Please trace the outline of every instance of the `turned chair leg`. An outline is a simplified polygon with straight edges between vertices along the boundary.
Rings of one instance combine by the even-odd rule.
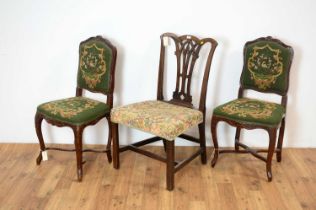
[[[219,152],[217,137],[217,125],[218,121],[214,118],[212,118],[211,125],[211,131],[212,137],[214,148],[214,156],[211,162],[211,166],[214,167],[216,163],[218,158]]]
[[[83,174],[82,167],[82,138],[83,128],[79,126],[74,128],[73,129],[75,140],[74,139],[76,153],[77,165],[77,173],[78,181],[81,182]]]
[[[110,120],[110,117],[106,117],[106,118],[108,122],[108,129],[109,127],[108,132],[109,132],[108,135],[108,140],[106,148],[106,152],[108,161],[110,164],[112,161],[111,149],[112,135],[112,124]]]
[[[201,160],[202,164],[206,164],[207,162],[206,150],[205,133],[205,122],[202,122],[202,123],[198,125],[199,129],[200,143],[200,147],[202,151],[201,154]]]
[[[276,138],[277,129],[275,128],[273,128],[268,130],[269,136],[269,145],[267,158],[266,167],[266,171],[269,183],[271,180],[272,182],[272,174],[271,165],[274,152],[275,148]]]
[[[43,118],[40,114],[36,113],[35,118],[35,124],[36,132],[39,142],[41,151],[40,152],[36,160],[37,165],[39,165],[41,163],[42,159],[42,152],[46,150],[45,144],[43,138],[41,125],[42,125]]]
[[[167,190],[172,191],[174,188],[174,173],[175,175],[174,168],[174,157],[175,159],[174,141],[170,141],[166,140],[166,153],[167,157],[166,170],[166,176]]]
[[[118,124],[116,123],[111,123],[112,125],[112,130],[113,146],[113,166],[115,169],[119,169],[120,165],[119,156],[119,141]]]
[[[237,127],[236,129],[235,140],[235,151],[238,152],[239,151],[239,147],[238,142],[239,144],[240,134],[241,128]]]
[[[282,120],[280,129],[278,138],[277,149],[278,149],[277,152],[277,161],[280,162],[281,162],[282,158],[282,151],[283,141],[285,126],[285,118],[282,119]]]

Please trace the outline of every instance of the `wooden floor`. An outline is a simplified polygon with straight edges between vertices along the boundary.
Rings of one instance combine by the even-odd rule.
[[[170,209],[175,210],[194,209],[198,210],[209,209],[227,209],[232,210],[239,209],[243,210],[264,209],[316,209],[316,149],[285,149],[282,163],[273,162],[273,172],[274,178],[271,184],[267,182],[264,163],[248,155],[225,154],[221,155],[215,168],[210,168],[210,157],[211,149],[208,150],[208,164],[203,166],[198,158],[177,173],[175,179],[175,189],[172,193],[166,190],[165,181],[165,167],[163,163],[159,162],[129,151],[121,154],[121,170],[115,170],[107,163],[105,154],[85,153],[84,175],[82,183],[76,182],[76,174],[75,153],[55,151],[49,151],[49,160],[44,162],[39,167],[34,163],[39,150],[38,145],[32,144],[0,144],[0,209],[6,210],[13,209],[148,209]],[[194,147],[181,147],[176,150],[178,159],[194,151]],[[163,149],[159,147],[148,147],[149,150],[163,154]]]

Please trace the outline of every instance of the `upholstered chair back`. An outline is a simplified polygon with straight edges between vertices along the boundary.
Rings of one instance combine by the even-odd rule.
[[[293,49],[280,41],[276,39],[269,37],[264,38],[260,38],[256,40],[246,43],[244,49],[244,65],[240,81],[241,86],[245,89],[253,89],[262,92],[269,92],[276,93],[280,95],[286,95],[287,93],[289,81],[289,72],[293,56]]]
[[[106,40],[99,36],[88,39],[80,43],[79,54],[79,63],[77,79],[77,87],[79,88],[86,89],[92,92],[97,92],[105,94],[112,93],[113,91],[113,87],[111,87],[111,80],[114,78],[111,78],[111,72],[114,68],[111,67],[115,64],[116,55],[116,51],[114,47]]]

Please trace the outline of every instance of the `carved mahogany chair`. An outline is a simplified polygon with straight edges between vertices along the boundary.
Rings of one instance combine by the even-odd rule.
[[[111,113],[113,141],[113,167],[119,169],[119,153],[127,150],[131,150],[149,157],[166,163],[166,168],[167,190],[173,190],[174,186],[174,174],[196,157],[200,155],[202,163],[206,164],[205,127],[205,105],[208,80],[212,59],[217,43],[213,38],[198,39],[197,37],[188,35],[180,36],[170,33],[165,33],[161,35],[161,45],[158,82],[157,100],[146,101],[132,104],[112,109]],[[168,40],[172,40],[175,45],[175,55],[177,63],[177,69],[176,88],[173,94],[173,99],[169,101],[165,100],[163,94],[163,89],[165,62],[165,53]],[[199,107],[194,109],[192,102],[191,89],[191,80],[195,65],[199,61],[203,64],[203,59],[199,59],[200,49],[206,45],[210,45],[205,66],[203,81],[201,87]],[[156,135],[154,137],[147,139],[119,148],[119,143],[118,124],[141,130]],[[192,156],[180,162],[175,161],[175,137],[180,137],[190,141],[198,143],[200,147]],[[146,150],[140,149],[139,147],[159,140],[163,140],[166,153],[166,157],[162,157]],[[199,130],[199,139],[182,133],[194,126],[198,126]]]
[[[217,161],[219,153],[225,153],[229,152],[240,153],[249,153],[266,163],[266,170],[268,181],[272,180],[271,162],[275,151],[277,155],[277,162],[281,161],[282,148],[285,125],[285,119],[287,100],[287,95],[289,83],[289,73],[294,53],[292,48],[279,40],[269,37],[257,39],[246,43],[244,47],[244,64],[240,80],[240,86],[238,94],[238,99],[229,102],[219,106],[214,109],[211,124],[211,130],[214,147],[214,156],[212,162],[213,168]],[[248,129],[263,129],[267,131],[269,135],[269,143],[268,150],[258,149],[252,149],[239,141],[241,128]],[[218,145],[216,128],[219,121],[223,121],[236,128],[235,141],[235,146],[234,150],[219,150]],[[273,93],[281,96],[281,103],[274,103],[266,101],[248,98],[244,97],[244,91],[248,89],[254,90],[263,93]],[[267,152],[267,157],[257,154],[261,152]],[[275,149],[277,134],[279,128],[277,148]],[[244,149],[240,151],[240,147]]]
[[[76,96],[74,97],[53,101],[42,104],[37,107],[37,111],[35,117],[35,123],[36,131],[39,141],[41,151],[36,161],[38,165],[40,164],[47,150],[76,151],[78,181],[82,180],[82,163],[82,152],[106,152],[109,163],[112,161],[111,150],[111,129],[110,112],[113,106],[113,96],[115,69],[117,51],[115,47],[107,40],[99,36],[96,37],[92,37],[80,43],[79,52],[79,64],[77,78]],[[43,138],[41,127],[44,118],[50,124],[60,127],[67,126],[73,130],[74,134],[74,139],[75,149],[65,149],[53,147],[46,147]],[[82,135],[85,127],[95,124],[104,117],[108,120],[109,128],[109,132],[107,146],[105,150],[82,149]],[[101,93],[107,96],[106,103],[88,98],[83,96],[83,90],[85,90],[96,93]]]

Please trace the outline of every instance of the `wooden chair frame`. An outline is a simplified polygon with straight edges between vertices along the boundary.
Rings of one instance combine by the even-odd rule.
[[[37,112],[35,116],[35,126],[41,150],[36,160],[37,165],[41,164],[42,158],[42,152],[48,150],[71,151],[76,151],[77,171],[77,175],[79,183],[82,179],[83,174],[82,169],[82,164],[85,164],[82,160],[82,152],[92,152],[105,153],[107,154],[108,162],[112,162],[111,149],[112,132],[111,128],[110,111],[103,115],[99,117],[93,121],[85,124],[78,125],[74,125],[69,123],[61,122],[57,120],[53,120],[46,118],[41,113]],[[73,131],[74,135],[74,139],[75,149],[66,149],[54,147],[46,147],[44,141],[41,126],[44,118],[49,124],[60,127],[70,127]],[[91,125],[95,125],[99,121],[105,117],[107,119],[109,128],[108,140],[107,145],[105,150],[82,149],[82,136],[84,128]],[[100,36],[95,36],[97,37],[92,37],[80,43],[80,46],[92,40],[95,40],[103,42],[111,49],[112,53],[112,60],[110,70],[110,76],[109,81],[110,87],[108,93],[104,93],[97,91],[93,93],[101,93],[107,96],[106,103],[112,110],[113,106],[113,96],[115,76],[115,71],[117,51],[115,46],[112,45],[110,41]],[[78,97],[83,95],[83,88],[77,87],[76,90],[76,96]],[[94,92],[93,91],[89,90],[90,92]]]
[[[285,127],[285,114],[283,118],[282,117],[281,123],[273,127],[255,125],[250,123],[242,123],[219,116],[213,115],[211,121],[211,131],[214,147],[214,156],[211,163],[212,167],[214,167],[217,161],[218,157],[220,153],[250,153],[255,157],[265,162],[266,162],[266,170],[268,181],[272,181],[272,175],[271,164],[274,152],[276,152],[277,156],[277,161],[280,162],[281,161],[283,140]],[[269,93],[273,93],[281,96],[281,104],[286,110],[287,102],[287,96],[289,81],[289,75],[294,52],[292,48],[279,40],[269,36],[267,37],[263,37],[246,43],[244,49],[244,65],[247,65],[246,56],[246,50],[247,46],[259,41],[272,41],[288,49],[291,53],[290,62],[287,69],[284,70],[288,72],[286,77],[287,83],[286,91],[283,93],[276,91],[269,90],[263,91],[259,89],[254,87],[250,87],[246,88],[242,85],[242,74],[240,80],[240,86],[238,94],[238,98],[242,98],[245,90],[250,89],[260,92]],[[242,128],[250,130],[253,129],[263,129],[267,131],[269,136],[269,143],[268,150],[264,149],[253,149],[244,144],[239,141],[240,136],[240,132]],[[227,149],[223,150],[219,150],[217,138],[217,124],[221,121],[225,122],[234,127],[236,127],[235,140],[235,146],[234,150]],[[278,137],[277,148],[275,149],[277,134],[278,128],[280,128]],[[263,157],[257,153],[267,153],[267,157]],[[240,147],[244,149],[245,150],[240,150]]]
[[[198,138],[184,134],[179,135],[181,138],[200,144],[200,149],[190,156],[190,157],[179,162],[175,160],[175,141],[170,141],[157,136],[134,143],[120,148],[119,145],[118,123],[112,123],[113,145],[113,167],[119,170],[119,153],[129,150],[142,154],[149,157],[166,163],[166,175],[167,189],[171,191],[174,187],[174,174],[196,157],[201,155],[201,160],[204,165],[207,161],[206,156],[205,131],[205,118],[206,106],[205,108],[208,79],[213,55],[217,45],[217,43],[213,38],[198,39],[197,37],[189,35],[178,36],[171,33],[165,33],[161,35],[161,44],[157,94],[157,100],[164,101],[163,89],[165,53],[166,47],[164,43],[164,37],[169,38],[174,41],[176,49],[175,53],[177,60],[177,71],[176,90],[174,91],[172,100],[166,102],[182,106],[193,108],[192,99],[190,92],[192,73],[201,48],[204,44],[209,43],[211,46],[206,62],[201,90],[200,101],[198,109],[203,113],[203,122],[198,125],[200,138]],[[163,142],[166,153],[166,158],[153,153],[139,148],[140,147],[160,140],[164,141]]]

